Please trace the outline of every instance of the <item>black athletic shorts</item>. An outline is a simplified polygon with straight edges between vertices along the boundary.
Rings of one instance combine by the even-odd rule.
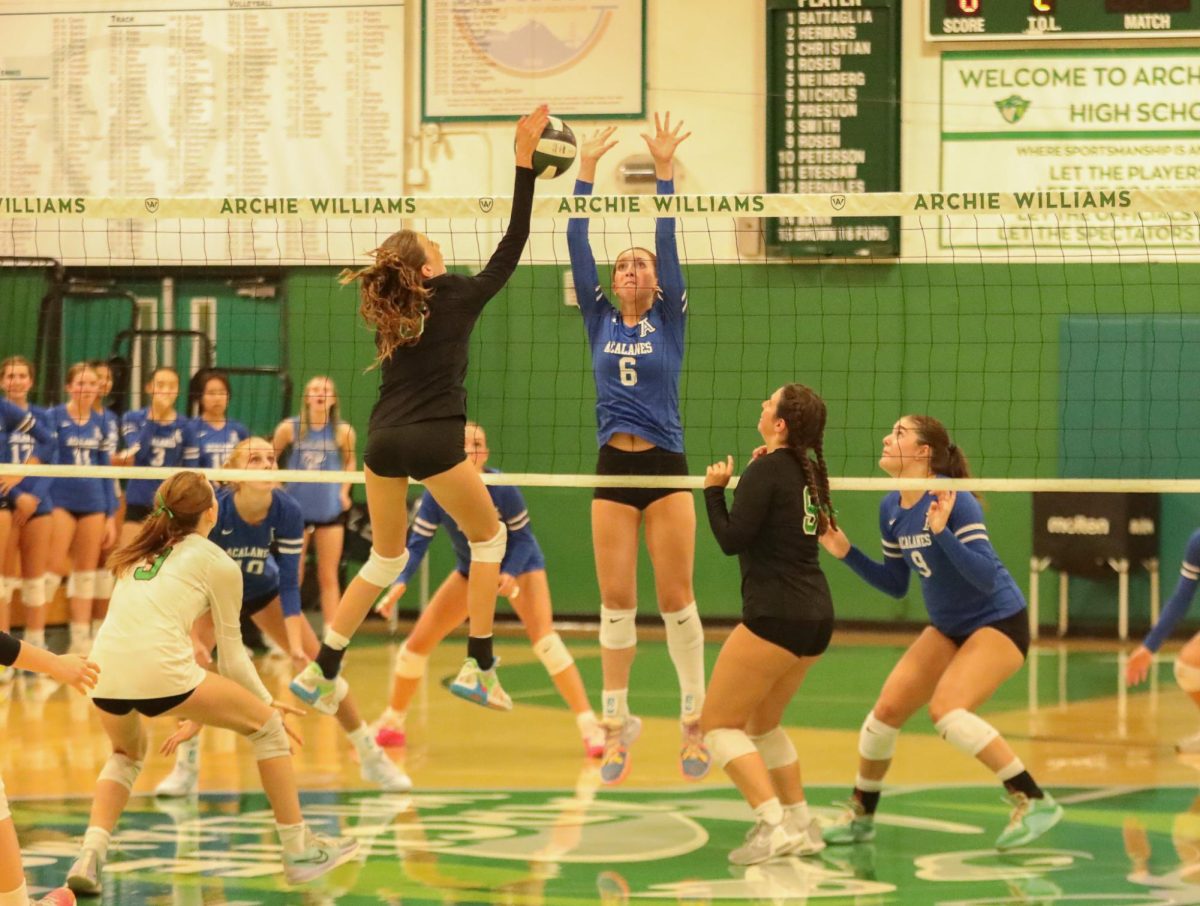
[[[377,475],[393,478],[408,477],[419,480],[447,471],[465,460],[465,417],[452,417],[430,420],[404,426],[369,428],[364,463]]]
[[[630,452],[605,444],[599,451],[595,473],[602,475],[674,476],[689,474],[686,455],[653,447],[643,451]],[[643,510],[656,501],[674,493],[690,493],[687,489],[675,488],[632,488],[602,487],[595,489],[593,496],[594,500],[608,500]]]
[[[349,511],[342,511],[333,519],[321,522],[312,522],[306,521],[303,528],[306,532],[312,529],[339,526],[345,527]]]
[[[828,647],[833,633],[834,623],[832,619],[801,621],[764,617],[755,617],[743,622],[747,629],[763,640],[782,648],[799,657],[813,657],[823,654]]]
[[[251,617],[264,609],[272,603],[279,595],[279,590],[275,589],[269,592],[243,601],[241,612],[244,616]]]
[[[137,699],[93,698],[92,700],[96,707],[108,713],[118,716],[124,716],[135,710],[146,717],[156,717],[174,708],[188,699],[195,691],[194,689],[185,693],[157,698]]]
[[[133,523],[142,522],[149,518],[155,508],[150,505],[127,504],[126,504],[124,519],[126,523]]]
[[[14,501],[7,496],[0,497],[0,512],[5,511],[10,511],[15,509]]]
[[[985,625],[965,635],[947,636],[957,647],[961,647],[973,634],[983,628],[991,628],[997,630],[1011,640],[1020,652],[1024,659],[1027,655],[1030,644],[1030,634],[1027,609],[1023,609],[1010,616]]]

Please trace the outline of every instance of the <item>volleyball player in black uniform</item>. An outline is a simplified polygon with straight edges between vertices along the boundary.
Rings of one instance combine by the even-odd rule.
[[[473,277],[447,273],[440,247],[421,233],[405,229],[392,235],[374,252],[375,264],[344,277],[361,281],[361,315],[376,331],[377,361],[383,376],[379,397],[370,417],[364,463],[368,507],[374,535],[370,558],[343,593],[316,660],[292,680],[291,690],[310,705],[332,695],[346,646],[379,595],[400,575],[408,559],[406,505],[409,478],[420,480],[468,538],[472,554],[468,582],[469,639],[467,659],[450,689],[455,695],[498,710],[512,707],[497,678],[491,639],[500,564],[506,549],[506,530],[477,470],[465,455],[466,392],[464,387],[470,334],[485,304],[500,291],[515,269],[527,241],[534,186],[533,153],[549,117],[544,104],[518,122],[516,133],[516,173],[512,209],[507,231],[484,270]]]
[[[711,465],[706,472],[705,495],[710,526],[724,553],[739,555],[742,576],[743,620],[727,638],[715,664],[700,722],[709,751],[753,808],[756,820],[743,845],[729,854],[731,863],[750,864],[789,854],[807,855],[825,848],[819,830],[808,814],[796,751],[780,723],[784,709],[830,641],[834,621],[830,590],[818,562],[818,538],[834,521],[822,448],[826,411],[824,402],[811,388],[790,383],[775,391],[762,405],[758,428],[764,442],[739,481],[732,510],[727,512],[724,490],[732,475],[733,458]]]

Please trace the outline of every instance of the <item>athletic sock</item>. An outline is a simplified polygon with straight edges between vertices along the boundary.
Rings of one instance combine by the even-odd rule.
[[[482,637],[468,636],[468,656],[474,659],[480,668],[485,671],[489,670],[494,666],[495,660],[493,650],[493,635]]]
[[[779,825],[783,820],[784,814],[782,805],[777,797],[772,797],[761,804],[753,810],[756,821],[764,822],[770,825]]]
[[[352,731],[347,731],[348,738],[352,743],[361,759],[368,755],[376,748],[373,737],[367,724],[364,721],[358,728]]]
[[[331,680],[337,677],[350,640],[331,629],[326,629],[323,642],[316,658],[316,662],[325,678]]]
[[[290,855],[297,855],[304,852],[306,840],[306,825],[302,820],[299,824],[287,825],[276,823],[276,827],[283,851]]]
[[[873,816],[877,809],[878,804],[881,797],[881,792],[877,790],[871,791],[867,791],[856,787],[853,794],[862,806],[866,816]]]
[[[1044,793],[1018,757],[996,773],[1006,789],[1009,793],[1022,793],[1031,799],[1044,798]]]
[[[27,887],[23,880],[19,887],[9,892],[0,892],[0,906],[30,906],[31,901],[29,897]]]
[[[604,690],[602,694],[603,714],[604,721],[609,722],[621,723],[630,716],[627,699],[628,695],[628,688],[613,690]]]
[[[97,826],[88,826],[83,837],[82,849],[95,851],[101,861],[105,861],[111,838],[111,832]]]
[[[785,805],[784,810],[787,817],[794,823],[802,827],[807,827],[811,821],[811,815],[806,800],[802,800],[796,803]]]

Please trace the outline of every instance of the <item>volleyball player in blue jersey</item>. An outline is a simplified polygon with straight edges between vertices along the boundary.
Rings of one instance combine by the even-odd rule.
[[[119,537],[125,516],[123,493],[120,481],[115,479],[113,483],[117,499],[116,524],[117,532],[112,545],[103,546],[101,550],[100,568],[96,570],[96,577],[92,610],[91,633],[93,638],[107,611],[115,579],[111,571],[107,567],[107,559]],[[120,464],[117,451],[120,443],[120,418],[105,404],[113,388],[113,369],[105,359],[93,359],[87,364],[97,373],[98,393],[93,409],[104,418],[104,429],[110,451],[114,452],[113,465]]]
[[[239,422],[229,419],[227,413],[231,397],[230,383],[227,374],[214,368],[203,373],[199,382],[199,396],[196,402],[197,414],[191,421],[199,452],[199,465],[203,468],[221,468],[238,444],[250,436],[245,426]]]
[[[918,576],[930,622],[891,672],[860,733],[858,774],[853,795],[841,822],[825,829],[826,843],[856,843],[874,838],[873,818],[901,726],[926,703],[939,735],[955,748],[982,761],[1004,785],[1014,806],[1009,823],[995,843],[1002,851],[1027,844],[1053,827],[1062,818],[1062,808],[1039,786],[999,732],[975,713],[1022,664],[1029,646],[1029,631],[1025,600],[990,543],[980,504],[973,495],[916,490],[889,493],[881,502],[879,522],[885,561],[876,563],[851,544],[839,527],[822,534],[821,544],[874,587],[898,599],[906,594],[911,572]],[[884,439],[880,467],[894,478],[968,478],[968,462],[940,422],[928,416],[905,415]]]
[[[92,612],[102,548],[115,544],[116,528],[114,517],[117,501],[113,479],[100,477],[54,478],[50,491],[54,504],[51,549],[51,580],[47,582],[46,595],[50,601],[63,575],[69,573],[70,644],[72,653],[86,654],[90,649]],[[68,370],[66,388],[69,401],[50,410],[55,436],[53,462],[62,465],[87,466],[108,466],[112,460],[111,437],[105,417],[93,409],[98,393],[97,375],[87,363],[77,363]]]
[[[236,482],[218,492],[219,515],[208,537],[240,565],[243,583],[241,616],[249,616],[261,630],[290,654],[297,669],[302,669],[319,650],[319,643],[300,606],[299,563],[304,524],[298,504],[273,481]],[[362,778],[392,793],[411,790],[411,781],[380,749],[359,712],[345,681],[339,677],[332,710],[317,708],[335,716],[357,750]],[[156,788],[157,795],[184,796],[196,791],[199,753],[198,741],[191,737],[200,729],[193,725],[181,736],[188,741],[179,747],[175,769]],[[237,445],[228,463],[230,468],[276,470],[275,451],[266,439],[252,437]],[[204,620],[200,635],[210,652],[214,643],[211,621]]]
[[[1189,537],[1180,571],[1180,578],[1173,593],[1161,612],[1160,618],[1129,658],[1126,668],[1126,681],[1128,685],[1138,685],[1146,679],[1154,656],[1190,607],[1200,582],[1200,529]],[[1175,656],[1174,675],[1179,686],[1195,704],[1200,705],[1200,633],[1196,633]],[[1185,754],[1200,754],[1200,732],[1177,741],[1176,751]]]
[[[1,597],[6,608],[10,605],[13,591],[19,587],[24,611],[24,642],[45,649],[45,576],[49,558],[53,508],[50,477],[27,477],[20,479],[6,479],[0,482],[0,511],[8,505],[12,512],[12,530],[4,556],[6,579]],[[23,356],[12,356],[0,363],[0,380],[6,399],[18,407],[27,408],[44,426],[52,424],[47,411],[32,405],[27,400],[34,381],[33,365]],[[12,464],[54,461],[53,436],[46,443],[39,442],[30,430],[13,429],[7,433],[7,445],[2,451],[6,461]],[[11,670],[0,668],[0,678],[11,675]]]
[[[508,598],[522,622],[536,654],[574,716],[588,757],[601,757],[604,734],[590,708],[580,672],[558,633],[554,631],[551,599],[544,558],[533,532],[525,501],[518,488],[511,485],[487,485],[487,490],[507,528],[507,548],[501,566],[498,593]],[[397,655],[388,709],[379,720],[376,741],[387,747],[404,747],[407,709],[424,673],[429,654],[447,635],[462,624],[467,615],[467,584],[471,559],[470,543],[457,525],[431,495],[424,494],[421,499],[408,540],[410,560],[392,588],[375,609],[387,615],[406,590],[439,526],[445,528],[455,553],[456,566],[434,593]],[[486,466],[490,453],[484,429],[470,421],[466,424],[465,452],[478,471],[499,472]],[[501,711],[512,706],[506,694],[487,704]]]
[[[674,218],[656,219],[656,255],[643,248],[628,249],[616,257],[611,286],[619,304],[614,306],[605,295],[588,240],[588,220],[571,219],[567,233],[573,278],[591,352],[596,391],[599,453],[596,472],[603,475],[686,475],[688,471],[679,407],[678,383],[683,361],[688,300],[677,253]],[[658,605],[666,627],[667,645],[681,685],[681,769],[685,777],[696,781],[706,775],[711,761],[698,725],[704,697],[704,635],[692,585],[696,519],[692,493],[684,489],[597,488],[592,503],[592,538],[601,599],[600,639],[604,680],[603,715],[608,737],[601,772],[605,783],[621,782],[630,770],[629,746],[640,733],[641,719],[632,716],[628,705],[629,678],[636,648],[637,568],[640,529],[644,526],[648,551],[654,568]],[[673,159],[676,146],[691,134],[671,126],[669,112],[663,121],[655,114],[655,135],[643,135],[654,161],[660,195],[673,193]],[[614,146],[613,127],[597,132],[582,144],[576,194],[591,194],[597,161]]]
[[[276,455],[282,457],[286,448],[291,447],[287,468],[311,471],[352,471],[356,469],[355,432],[350,424],[340,419],[337,392],[333,381],[325,376],[314,376],[305,387],[301,415],[284,420],[276,429],[273,440]],[[310,536],[315,548],[322,614],[326,625],[331,620],[341,596],[339,573],[345,535],[345,514],[351,504],[350,483],[292,483],[286,489],[300,505],[305,524],[304,549],[300,559],[301,583]]]
[[[374,539],[368,561],[348,586],[327,629],[317,660],[291,682],[292,691],[310,704],[331,695],[346,648],[382,590],[390,586],[407,565],[407,493],[410,478],[419,480],[460,526],[470,542],[472,557],[468,578],[469,652],[450,692],[482,705],[502,691],[495,670],[492,631],[499,568],[506,548],[506,530],[477,471],[466,459],[463,446],[466,412],[465,381],[471,332],[488,301],[497,295],[516,268],[528,237],[534,187],[533,152],[550,117],[544,104],[519,120],[516,131],[514,194],[508,228],[485,268],[475,276],[448,273],[439,245],[420,233],[405,229],[391,235],[373,252],[374,264],[342,275],[344,282],[359,281],[361,316],[375,331],[377,359],[382,374],[379,397],[371,413],[364,462],[367,501]]]

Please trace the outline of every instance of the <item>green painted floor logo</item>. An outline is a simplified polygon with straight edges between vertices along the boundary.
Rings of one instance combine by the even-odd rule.
[[[730,867],[725,858],[747,830],[750,812],[731,788],[599,792],[586,781],[576,791],[444,791],[397,796],[366,793],[304,794],[304,814],[320,830],[349,834],[360,839],[359,857],[309,889],[289,890],[281,881],[273,818],[262,795],[207,795],[189,802],[135,798],[117,830],[104,871],[103,903],[417,903],[618,904],[669,899],[680,903],[795,902],[816,899],[865,904],[992,904],[1011,903],[1200,904],[1200,799],[1195,788],[1054,790],[1066,809],[1065,821],[1034,846],[1001,855],[990,846],[1008,817],[996,787],[898,789],[884,796],[874,842],[743,868]],[[37,889],[61,883],[86,824],[86,800],[27,800],[13,803],[28,875]],[[831,800],[844,790],[810,789],[818,816],[837,814]]]

